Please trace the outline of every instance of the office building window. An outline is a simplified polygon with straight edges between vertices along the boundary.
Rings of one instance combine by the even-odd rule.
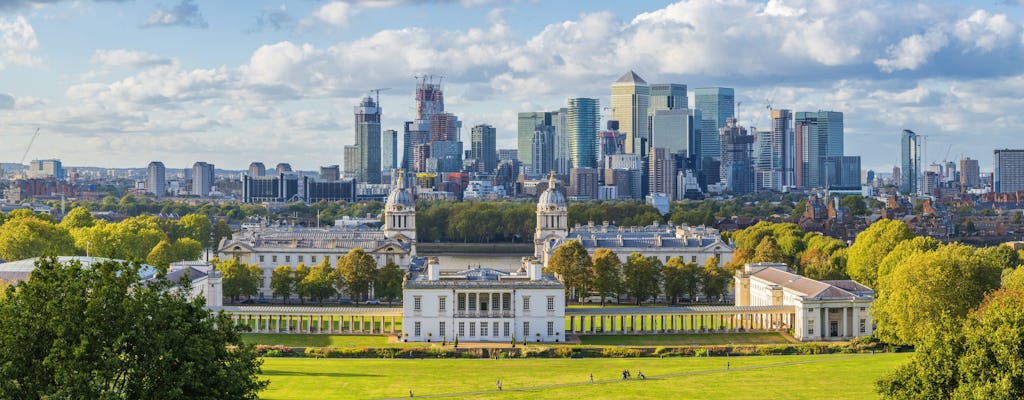
[[[509,293],[503,293],[502,296],[502,310],[509,311],[511,310],[511,294]]]
[[[260,255],[259,258],[259,262],[262,263],[265,261],[265,257],[264,255]]]
[[[860,319],[859,322],[859,332],[862,333],[866,333],[866,320],[864,319]]]
[[[458,301],[457,310],[460,311],[465,311],[466,309],[466,294],[464,293],[460,293],[458,294],[457,303]]]
[[[468,296],[468,310],[471,311],[475,311],[477,308],[477,295],[474,293],[470,293]]]
[[[497,322],[493,322],[492,325],[492,333],[494,336],[498,336],[499,332],[499,323]]]
[[[285,261],[286,263],[290,263],[291,262],[291,258],[290,255],[286,255],[285,257]]]
[[[304,257],[303,255],[299,255],[298,257],[297,255],[297,261],[301,263],[304,262]]]
[[[503,325],[503,336],[505,337],[509,337],[510,335],[510,322],[504,322]]]
[[[480,329],[480,336],[488,336],[488,324],[485,322],[481,322]]]
[[[459,322],[458,328],[458,332],[459,336],[465,336],[465,323],[463,322]]]
[[[272,255],[271,259],[273,263],[277,263],[278,262],[278,258],[277,255]]]
[[[312,255],[311,258],[311,262],[316,263],[317,261],[318,256],[314,255]]]
[[[808,320],[808,333],[809,335],[813,335],[814,333],[814,320]]]

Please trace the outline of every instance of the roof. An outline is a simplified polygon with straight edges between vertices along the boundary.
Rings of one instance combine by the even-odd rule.
[[[32,258],[3,263],[0,266],[0,279],[15,282],[27,280],[30,274],[35,268],[35,264],[39,258]],[[97,257],[73,256],[61,256],[56,258],[59,264],[66,265],[71,262],[76,261],[80,263],[84,267],[88,267],[93,264],[107,261],[124,262],[126,260],[121,260]],[[151,279],[156,275],[157,269],[149,264],[142,264],[138,272],[140,279]]]
[[[342,249],[363,248],[368,252],[390,244],[408,251],[410,245],[389,239],[381,229],[374,229],[361,225],[353,227],[321,227],[317,228],[301,227],[271,227],[250,229],[244,230],[234,234],[231,240],[224,240],[219,252],[231,252],[233,247],[239,246],[250,252],[255,249],[286,249],[292,251],[297,251],[303,249]]]
[[[389,194],[386,201],[386,205],[401,205],[406,207],[410,207],[414,206],[414,202],[412,194],[407,190],[399,188],[396,188]]]
[[[794,292],[808,299],[824,300],[829,299],[856,299],[866,297],[873,297],[873,291],[866,287],[853,281],[841,281],[840,285],[854,290],[851,292],[837,285],[808,278],[774,267],[766,267],[750,275],[772,284],[780,286],[787,290]]]
[[[566,199],[564,195],[553,187],[549,186],[539,197],[538,206],[548,205],[565,206],[566,204]]]
[[[615,81],[615,83],[625,83],[642,84],[646,85],[648,83],[636,73],[631,70],[626,73]]]
[[[478,288],[545,288],[562,289],[565,285],[552,275],[543,275],[539,280],[531,280],[526,273],[512,273],[487,267],[479,266],[453,273],[441,274],[438,280],[430,281],[428,273],[410,273],[404,284],[404,288],[451,288],[458,287],[463,288],[467,287]]]

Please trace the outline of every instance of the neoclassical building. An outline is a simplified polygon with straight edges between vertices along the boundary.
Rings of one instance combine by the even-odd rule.
[[[869,310],[874,299],[874,290],[852,280],[841,280],[819,281],[793,274],[784,263],[754,263],[745,265],[735,276],[735,303],[736,307],[755,306],[793,306],[793,326],[783,328],[790,329],[794,337],[803,341],[842,340],[871,335],[873,331],[873,322]]]
[[[398,180],[397,187],[390,192],[384,207],[384,225],[380,228],[370,228],[364,225],[349,227],[321,227],[265,226],[247,228],[222,241],[217,252],[221,258],[233,258],[242,262],[258,265],[263,271],[263,282],[260,289],[260,296],[271,297],[270,280],[272,269],[285,265],[295,268],[301,263],[311,267],[325,260],[334,265],[352,249],[362,248],[381,265],[392,261],[407,270],[416,255],[416,212],[413,196],[408,189],[402,188],[402,179]]]
[[[430,258],[425,272],[410,272],[403,284],[403,339],[409,341],[451,342],[455,340],[479,342],[523,342],[563,342],[565,334],[564,284],[553,276],[542,274],[542,264],[533,257],[523,258],[523,267],[514,273],[483,267],[477,267],[453,273],[441,273],[441,267],[436,258]]]
[[[590,224],[570,229],[568,225],[568,211],[565,196],[555,188],[553,176],[549,181],[548,189],[541,194],[537,206],[537,221],[534,240],[535,254],[545,265],[557,247],[570,241],[577,240],[591,253],[598,248],[606,248],[612,250],[624,261],[634,252],[638,252],[647,257],[652,256],[666,263],[671,257],[679,257],[685,262],[693,262],[703,265],[713,256],[719,256],[720,266],[730,261],[735,248],[730,244],[722,240],[719,230],[703,226],[698,227],[656,224],[640,227],[620,227],[606,223],[599,225]]]

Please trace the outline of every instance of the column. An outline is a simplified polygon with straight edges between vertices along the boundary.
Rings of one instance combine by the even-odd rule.
[[[840,322],[840,336],[843,337],[847,337],[851,336],[847,334],[847,307],[843,307],[842,312],[842,319]]]

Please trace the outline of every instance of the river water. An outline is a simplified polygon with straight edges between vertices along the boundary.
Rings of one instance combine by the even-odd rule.
[[[474,267],[479,266],[492,268],[503,271],[514,271],[520,268],[523,255],[517,255],[501,254],[497,255],[487,254],[471,254],[467,255],[445,255],[437,256],[443,272],[451,272],[464,270],[470,267]]]

